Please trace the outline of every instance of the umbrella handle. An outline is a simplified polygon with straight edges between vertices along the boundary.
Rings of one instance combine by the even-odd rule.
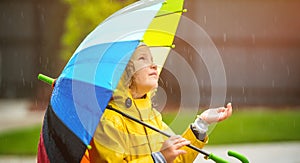
[[[41,74],[39,74],[38,77],[38,79],[50,85],[52,85],[52,87],[54,87],[56,79],[54,79],[45,75]]]
[[[229,162],[220,157],[217,156],[212,153],[210,153],[208,157],[204,157],[207,159],[210,159],[217,163],[229,163]]]
[[[236,158],[242,162],[243,163],[249,163],[249,160],[243,155],[237,152],[229,150],[228,152],[228,156],[231,156]]]
[[[238,159],[239,160],[243,163],[249,163],[249,160],[243,155],[237,152],[229,150],[228,152],[228,156],[231,156]],[[228,161],[224,160],[224,159],[217,156],[212,153],[207,157],[205,158],[210,159],[217,163],[229,163]]]

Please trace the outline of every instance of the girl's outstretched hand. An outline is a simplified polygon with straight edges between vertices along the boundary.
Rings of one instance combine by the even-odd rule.
[[[210,109],[207,110],[200,114],[202,115],[198,116],[203,120],[209,124],[222,121],[228,118],[232,115],[232,107],[231,103],[228,103],[226,107],[222,107]]]

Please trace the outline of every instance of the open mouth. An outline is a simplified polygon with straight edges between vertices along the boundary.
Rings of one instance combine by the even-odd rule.
[[[157,76],[157,72],[153,72],[148,75],[150,76],[155,76],[156,77]]]

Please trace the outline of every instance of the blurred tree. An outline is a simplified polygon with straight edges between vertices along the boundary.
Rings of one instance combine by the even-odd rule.
[[[65,22],[65,31],[61,39],[62,43],[61,56],[63,60],[68,60],[76,49],[76,48],[80,43],[95,27],[109,16],[121,8],[134,2],[136,0],[61,0],[69,6],[69,12],[67,18]]]

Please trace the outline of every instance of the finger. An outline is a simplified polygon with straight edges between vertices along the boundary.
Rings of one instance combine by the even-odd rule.
[[[227,110],[223,107],[219,107],[217,111],[217,113],[220,113],[225,111]]]
[[[228,117],[232,115],[232,108],[228,108],[227,114],[227,118]]]
[[[232,110],[230,106],[229,108],[227,108],[225,112],[221,113],[218,121],[220,121],[224,120],[229,117],[231,116],[232,112]]]
[[[180,143],[186,141],[188,140],[182,137],[177,141]]]
[[[179,143],[179,141],[182,137],[179,135],[174,135],[172,136],[167,140],[169,144],[173,145],[177,143],[178,141]]]
[[[174,145],[185,141],[187,139],[185,139],[181,137],[177,139],[175,139],[173,140],[174,144],[173,142]]]
[[[176,145],[177,144],[181,144],[190,143],[190,141],[186,140],[188,139],[182,138],[178,140],[175,144]]]
[[[182,137],[179,135],[173,135],[167,140],[172,141],[176,141]]]
[[[227,107],[225,110],[225,114],[226,112],[225,116],[228,117],[232,114],[232,108],[231,103],[229,103],[228,102]]]
[[[232,104],[230,103],[227,104],[228,111],[229,115],[228,113],[229,117],[232,113]]]
[[[182,147],[190,144],[191,142],[187,140],[184,141],[176,144],[175,143],[175,148],[178,149],[182,148]]]
[[[177,156],[182,154],[186,154],[187,152],[184,150],[177,150]]]
[[[225,120],[227,117],[227,113],[223,113],[221,114],[220,115],[218,121],[219,122]]]
[[[173,140],[174,140],[182,138],[181,135],[173,135],[168,139]]]
[[[228,103],[226,107],[228,109],[232,109],[232,104],[230,103]]]

